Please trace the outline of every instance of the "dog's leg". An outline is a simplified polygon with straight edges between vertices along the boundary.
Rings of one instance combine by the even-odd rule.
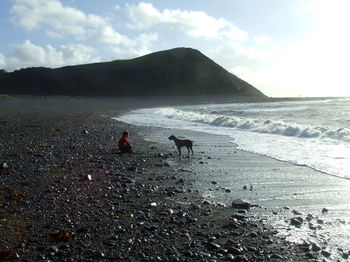
[[[181,155],[181,147],[178,147],[179,154],[179,158]]]

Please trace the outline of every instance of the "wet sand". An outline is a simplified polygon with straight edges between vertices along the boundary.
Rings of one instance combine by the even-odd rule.
[[[196,145],[195,158],[178,160],[175,150],[166,142],[154,143],[144,139],[147,135],[162,137],[167,131],[129,125],[111,119],[111,117],[131,108],[155,105],[150,101],[144,103],[134,100],[132,104],[121,101],[57,98],[0,98],[0,162],[1,166],[0,181],[0,260],[15,259],[26,261],[50,260],[55,261],[265,261],[316,261],[327,256],[326,250],[317,250],[310,242],[303,246],[290,244],[273,229],[266,221],[271,214],[257,217],[262,208],[256,207],[246,211],[211,203],[203,198],[209,186],[213,192],[223,191],[233,198],[248,198],[254,204],[255,199],[248,196],[261,192],[271,192],[273,182],[264,186],[269,190],[260,190],[264,185],[249,179],[249,173],[262,174],[262,158],[237,150],[233,153],[229,150],[236,169],[220,164],[223,172],[235,172],[237,187],[220,180],[221,176],[211,170],[218,170],[215,164],[221,161],[219,152],[224,155],[227,144],[224,137],[221,145],[208,145],[205,136]],[[130,140],[134,145],[135,155],[120,155],[116,149],[117,140],[124,129],[131,130]],[[275,173],[286,171],[288,166],[281,165],[273,168]],[[290,167],[293,173],[298,167]],[[264,162],[267,166],[274,163]],[[242,189],[247,184],[247,190]]]
[[[174,148],[170,152],[177,154],[173,143],[165,138],[171,134],[182,136],[195,141],[194,146],[195,154],[193,158],[172,159],[168,161],[173,168],[184,168],[190,170],[188,177],[193,181],[193,189],[199,192],[208,202],[219,203],[229,206],[234,199],[243,198],[258,206],[252,210],[257,221],[273,226],[278,231],[280,236],[294,243],[307,243],[318,247],[322,250],[331,253],[330,260],[348,260],[349,244],[348,233],[350,226],[350,181],[346,179],[332,176],[304,166],[300,166],[244,151],[238,149],[231,137],[225,136],[220,136],[185,130],[175,130],[145,127],[142,134],[149,141],[160,141],[165,145]],[[301,218],[303,222],[296,227],[291,221],[297,218]]]

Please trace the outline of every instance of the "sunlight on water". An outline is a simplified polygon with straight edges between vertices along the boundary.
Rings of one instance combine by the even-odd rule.
[[[164,108],[144,109],[133,111],[124,116],[118,117],[119,120],[135,124],[184,129],[231,136],[240,149],[275,158],[281,160],[301,165],[305,165],[325,173],[350,179],[350,107],[349,99],[326,99],[328,100],[261,103],[188,106]]]
[[[222,154],[219,161],[211,162],[207,167],[196,166],[196,171],[201,175],[194,177],[196,189],[200,189],[205,198],[229,205],[233,198],[245,198],[264,207],[258,217],[277,228],[280,236],[292,242],[301,243],[305,241],[316,244],[327,250],[332,250],[332,259],[341,259],[341,249],[347,252],[350,242],[347,233],[350,227],[350,206],[349,202],[350,180],[340,179],[338,177],[350,179],[350,99],[326,99],[328,100],[238,104],[200,105],[144,109],[133,111],[117,118],[118,120],[138,125],[176,129],[182,129],[181,134],[189,130],[213,134],[230,136],[235,144],[244,151],[240,153],[243,162],[239,165],[237,157],[232,163],[232,153],[235,147],[227,145],[217,149],[211,145],[212,154]],[[305,220],[301,227],[291,226],[290,219],[299,215]],[[229,195],[221,188],[210,186],[213,180],[231,190]],[[242,190],[242,185],[252,186],[253,190]],[[330,209],[330,213],[321,213],[324,206]],[[163,133],[153,141],[158,141],[166,136]],[[208,146],[206,134],[202,144]],[[263,162],[259,155],[269,156]],[[313,170],[323,171],[325,175]]]

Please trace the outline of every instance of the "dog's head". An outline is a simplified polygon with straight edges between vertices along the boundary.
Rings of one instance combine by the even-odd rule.
[[[171,136],[167,138],[170,140],[174,140],[175,138],[174,134],[173,136],[172,134]]]

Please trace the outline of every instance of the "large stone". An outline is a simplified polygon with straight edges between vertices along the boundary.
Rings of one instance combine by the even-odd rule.
[[[5,162],[1,164],[0,169],[1,171],[1,169],[5,169],[9,168],[9,165]]]
[[[249,209],[251,205],[249,201],[242,199],[235,199],[237,200],[233,200],[231,205],[233,209],[234,208],[240,209],[244,209],[248,210]]]
[[[290,220],[290,224],[294,226],[299,227],[303,224],[304,221],[302,217],[295,217]]]

